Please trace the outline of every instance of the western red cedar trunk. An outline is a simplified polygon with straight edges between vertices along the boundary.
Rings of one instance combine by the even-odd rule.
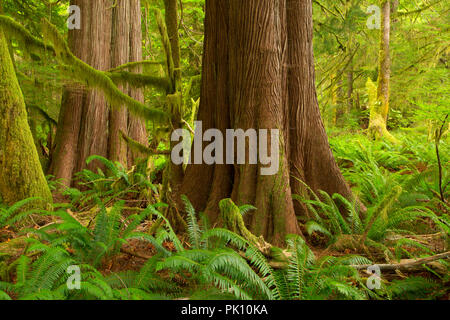
[[[55,147],[51,170],[57,179],[62,179],[66,185],[70,185],[74,174],[85,168],[93,169],[99,164],[94,162],[87,166],[86,159],[92,155],[99,155],[120,162],[125,165],[132,165],[137,154],[129,150],[120,137],[120,130],[143,144],[147,144],[147,135],[144,121],[128,114],[126,108],[110,111],[102,93],[95,90],[88,90],[84,86],[72,84],[66,87],[63,96],[59,122],[56,136]],[[142,60],[140,6],[140,0],[119,0],[114,6],[112,1],[106,0],[97,1],[79,0],[72,0],[71,4],[79,6],[81,10],[81,30],[69,30],[69,45],[73,53],[79,58],[99,70],[106,70],[129,62]],[[129,88],[123,85],[119,88],[137,100],[143,102],[144,98],[142,89]],[[134,67],[134,72],[140,72],[142,67]]]
[[[330,148],[325,130],[321,119],[315,87],[315,77],[313,43],[312,0],[305,1],[287,0],[288,6],[288,25],[289,75],[288,81],[289,85],[290,138],[290,169],[293,194],[305,194],[304,185],[297,180],[300,179],[308,185],[315,191],[324,190],[330,194],[339,193],[348,198],[352,197],[351,191],[344,179],[336,163]],[[296,214],[303,216],[308,216],[308,212],[302,204],[295,202]]]
[[[292,0],[206,0],[205,37],[201,97],[198,120],[203,122],[203,131],[212,128],[221,129],[225,137],[225,129],[280,129],[279,172],[272,176],[260,176],[260,165],[222,165],[190,164],[186,171],[182,190],[198,210],[206,210],[212,220],[216,222],[218,215],[218,200],[229,197],[239,204],[254,204],[258,209],[247,217],[247,222],[253,232],[264,237],[274,243],[283,243],[286,233],[301,233],[297,221],[297,216],[308,216],[305,206],[292,200],[292,193],[305,194],[305,186],[298,179],[311,186],[314,191],[324,190],[330,193],[339,193],[351,199],[351,191],[342,176],[332,154],[322,122],[316,96],[312,39],[312,2]]]
[[[11,59],[7,41],[2,29],[0,26],[0,195],[4,203],[11,205],[21,200],[33,197],[41,197],[41,202],[31,204],[35,207],[43,209],[50,209],[52,201],[52,197],[40,163],[37,151],[34,143],[32,134],[28,123],[27,114],[23,95],[16,76],[13,64]]]
[[[166,52],[167,55],[172,55],[167,57],[167,61],[173,61],[173,70],[168,62],[168,69],[171,80],[171,87],[167,94],[167,98],[168,108],[171,113],[171,126],[174,130],[181,129],[182,113],[183,106],[181,70],[181,53],[178,30],[179,26],[178,19],[178,0],[164,0],[165,14],[165,22],[167,30],[168,41],[170,45],[170,53]],[[166,214],[172,222],[173,225],[177,230],[180,226],[180,220],[176,211],[180,204],[180,190],[184,175],[183,166],[170,162],[168,170],[165,172],[163,184],[163,201],[166,201],[170,206]],[[172,141],[170,148],[173,148],[174,144]]]
[[[64,90],[55,142],[55,153],[52,160],[51,172],[57,179],[61,179],[65,185],[69,186],[75,173],[86,167],[86,158],[94,154],[107,157],[108,145],[108,129],[109,113],[105,99],[101,93],[95,90],[87,90],[84,86],[76,84],[69,84]],[[71,4],[79,6],[81,10],[81,29],[69,30],[69,46],[74,55],[97,69],[106,70],[110,67],[111,16],[110,1],[71,0]],[[88,167],[93,168],[93,163]]]
[[[86,94],[85,100],[83,105],[81,123],[78,146],[76,173],[85,168],[93,170],[99,164],[93,161],[90,165],[86,165],[86,159],[92,155],[96,155],[108,157],[108,142],[109,138],[108,133],[109,111],[105,97],[99,90],[89,90]],[[76,50],[88,50],[88,59],[87,63],[98,70],[107,70],[111,68],[111,46],[112,18],[111,1],[100,0],[102,1],[83,1],[82,6],[89,6],[90,16],[90,22],[87,21],[85,17],[81,16],[82,21],[81,30],[76,31],[83,32],[84,24],[89,23],[91,28],[86,35],[90,45],[86,48],[76,48]]]
[[[141,0],[135,0],[130,2],[130,38],[129,36],[130,44],[130,52],[129,61],[134,62],[143,61],[142,36],[141,4]],[[128,133],[131,138],[145,145],[148,145],[148,136],[147,134],[145,120],[139,118],[128,113]],[[129,90],[129,95],[136,100],[143,103],[144,101],[144,90],[130,87]],[[141,157],[141,155],[129,148],[128,153],[128,164],[129,166],[133,165],[137,158]],[[142,73],[142,66],[137,66],[130,70],[131,72]]]
[[[61,179],[65,185],[70,186],[77,162],[78,143],[80,132],[81,121],[86,92],[83,86],[78,84],[69,84],[64,87],[57,129],[56,133],[54,151],[50,171],[57,179]],[[68,43],[70,48],[74,55],[84,61],[88,61],[88,43],[89,45],[88,33],[92,22],[90,8],[85,4],[89,3],[85,0],[72,0],[70,4],[79,6],[81,10],[82,24],[81,30],[69,30],[68,35]]]
[[[129,27],[131,22],[130,15],[130,2],[127,0],[118,0],[112,10],[112,15],[111,54],[111,67],[114,68],[129,62],[130,52],[130,32]],[[128,113],[125,107],[123,106],[119,110],[110,110],[109,135],[109,159],[120,162],[126,166],[128,157],[127,150],[127,146],[125,142],[121,137],[120,132],[127,132],[128,120]],[[127,84],[119,85],[118,88],[124,92],[128,91]]]

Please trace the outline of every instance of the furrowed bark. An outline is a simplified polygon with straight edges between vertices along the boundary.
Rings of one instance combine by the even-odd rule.
[[[247,164],[227,165],[190,164],[187,168],[182,188],[182,194],[186,194],[198,211],[205,210],[212,222],[218,222],[218,201],[230,197],[237,205],[252,204],[257,207],[256,212],[246,215],[246,222],[253,233],[258,236],[262,235],[269,241],[276,244],[282,244],[287,233],[301,234],[296,215],[307,216],[308,212],[303,205],[292,200],[293,192],[307,196],[306,189],[300,179],[315,191],[324,190],[330,193],[340,193],[351,200],[352,196],[350,189],[344,180],[333,157],[322,122],[316,96],[312,39],[312,1],[276,0],[249,0],[244,2],[236,0],[206,0],[205,37],[201,96],[198,120],[202,122],[204,132],[210,128],[217,128],[225,134],[225,129],[280,129],[279,160],[279,170],[274,176],[264,176],[260,174],[261,165],[248,164],[248,148],[246,152]],[[204,149],[206,143],[200,142]]]

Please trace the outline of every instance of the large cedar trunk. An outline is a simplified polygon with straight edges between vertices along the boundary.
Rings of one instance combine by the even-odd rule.
[[[37,203],[33,203],[32,206],[42,209],[51,209],[52,197],[40,163],[38,155],[30,128],[28,122],[25,104],[21,89],[18,82],[10,55],[6,38],[0,26],[0,195],[3,202],[10,205],[21,200],[33,197],[38,197],[42,199]]]
[[[124,165],[132,165],[138,155],[131,151],[120,137],[120,130],[143,144],[147,144],[147,134],[145,128],[145,122],[129,114],[125,107],[111,112],[102,93],[96,90],[88,90],[84,86],[72,84],[65,87],[55,142],[55,152],[52,162],[51,171],[57,179],[62,179],[65,185],[70,185],[74,174],[85,168],[92,169],[100,164],[93,161],[88,167],[85,160],[92,155],[99,155],[120,162]],[[81,30],[69,30],[69,47],[75,55],[96,69],[105,70],[133,61],[142,61],[141,39],[142,35],[140,16],[140,0],[119,0],[114,6],[112,1],[106,0],[97,1],[83,0],[72,0],[71,4],[79,6],[81,10]],[[142,89],[129,88],[125,85],[118,87],[137,100],[143,102],[144,98]],[[136,67],[134,72],[140,72],[140,68]]]
[[[351,199],[351,191],[342,176],[332,154],[322,122],[316,96],[312,36],[312,1],[291,0],[206,0],[205,40],[201,99],[198,120],[203,122],[203,132],[212,127],[219,129],[225,134],[226,129],[280,129],[279,172],[272,176],[260,176],[261,165],[220,165],[192,164],[187,167],[181,193],[187,195],[197,210],[206,210],[212,221],[218,221],[218,200],[230,197],[238,204],[254,204],[258,209],[252,214],[247,216],[247,222],[254,233],[274,243],[282,243],[287,233],[301,233],[296,217],[307,218],[308,213],[305,207],[291,198],[293,193],[306,195],[305,186],[299,180],[309,185],[314,191],[323,190],[329,193],[339,193]]]

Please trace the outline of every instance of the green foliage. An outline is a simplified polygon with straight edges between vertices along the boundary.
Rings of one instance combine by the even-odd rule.
[[[63,194],[70,197],[73,206],[80,208],[90,207],[95,203],[94,198],[100,198],[105,203],[111,202],[117,199],[131,199],[135,201],[140,200],[145,203],[159,197],[159,191],[156,185],[151,182],[147,169],[147,160],[142,160],[129,171],[121,163],[111,161],[101,156],[92,156],[87,159],[87,165],[95,161],[107,168],[105,173],[101,168],[97,168],[97,173],[87,169],[85,169],[75,175],[77,184],[83,191],[76,188],[69,188],[63,189]]]
[[[12,226],[17,223],[21,221],[32,214],[37,212],[37,209],[30,210],[26,210],[26,207],[31,203],[40,200],[40,198],[29,198],[18,202],[11,206],[7,206],[0,203],[0,228],[8,226]]]
[[[160,203],[159,172],[168,167],[167,152],[171,127],[161,120],[169,120],[164,108],[174,99],[182,99],[181,119],[192,125],[198,112],[201,82],[205,0],[183,0],[179,17],[180,69],[175,69],[167,54],[171,50],[167,37],[161,37],[158,24],[164,29],[162,1],[142,0],[145,61],[129,63],[105,72],[94,69],[72,55],[65,42],[67,1],[49,3],[2,0],[5,16],[0,16],[0,26],[8,36],[8,46],[26,103],[29,123],[44,167],[52,152],[53,129],[57,125],[62,86],[68,81],[78,81],[103,91],[112,107],[126,105],[133,113],[151,120],[147,124],[152,137],[150,149],[129,139],[128,143],[152,158],[141,162],[129,170],[120,164],[96,155],[86,160],[92,169],[78,173],[73,187],[63,190],[71,204],[54,205],[54,212],[39,212],[26,209],[38,198],[27,199],[10,206],[0,204],[0,235],[6,239],[31,215],[42,213],[49,219],[46,226],[32,229],[22,228],[17,236],[24,234],[29,238],[21,256],[15,261],[8,261],[9,254],[0,253],[0,299],[120,299],[125,300],[189,298],[194,299],[405,299],[445,297],[448,278],[427,267],[433,278],[415,277],[383,282],[381,290],[371,291],[365,287],[365,280],[352,265],[376,263],[363,256],[316,257],[301,237],[290,235],[286,240],[287,248],[271,248],[270,257],[258,247],[259,240],[245,228],[244,216],[257,208],[247,205],[238,207],[229,199],[223,199],[220,206],[227,229],[209,228],[206,215],[196,213],[188,198],[183,197],[187,223],[186,235],[177,234],[162,212],[166,205]],[[449,111],[448,62],[448,27],[445,2],[422,3],[402,2],[392,20],[391,46],[392,56],[391,98],[388,128],[399,142],[371,141],[364,135],[375,90],[366,90],[367,78],[376,83],[379,30],[368,30],[366,8],[373,3],[365,0],[340,1],[314,0],[314,38],[318,99],[336,160],[358,199],[367,207],[367,213],[360,213],[360,202],[348,200],[338,194],[309,191],[309,197],[294,197],[307,206],[314,219],[305,223],[306,234],[327,239],[329,245],[344,239],[365,240],[364,245],[381,250],[387,260],[431,255],[437,249],[414,238],[417,234],[438,232],[448,248],[450,223],[448,201],[450,186],[448,129],[437,139],[436,133]],[[138,256],[137,270],[110,271],[108,265],[123,255],[140,254],[125,249],[137,241],[152,245],[152,257]],[[116,88],[124,83],[144,89],[146,104],[139,103]],[[81,290],[69,290],[67,268],[74,265],[81,268]],[[167,92],[173,91],[174,72],[181,73],[176,96],[167,96]],[[435,143],[439,145],[443,170],[439,172],[436,156]],[[48,178],[51,191],[58,191],[59,183]],[[157,225],[153,233],[143,232],[148,224]],[[131,73],[138,64],[143,70],[142,74]],[[44,25],[45,43],[42,36],[42,20]],[[443,187],[443,201],[439,188]],[[439,261],[446,268],[448,263]]]

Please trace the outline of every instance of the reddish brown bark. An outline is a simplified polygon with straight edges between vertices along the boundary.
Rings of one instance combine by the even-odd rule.
[[[231,197],[237,204],[254,204],[258,210],[247,217],[247,222],[253,232],[274,243],[283,243],[286,233],[301,233],[297,221],[297,216],[308,215],[305,207],[293,201],[292,193],[305,194],[305,188],[296,178],[301,179],[316,191],[324,190],[330,193],[339,192],[350,199],[351,193],[341,174],[333,157],[322,122],[316,96],[312,39],[312,2],[292,0],[248,0],[244,2],[236,0],[206,0],[205,40],[201,99],[198,120],[203,122],[203,132],[209,128],[228,129],[280,129],[280,170],[275,176],[260,176],[260,165],[218,165],[192,164],[187,167],[182,190],[198,210],[206,210],[212,221],[216,220],[218,215],[217,203],[220,199]]]
[[[111,67],[114,68],[129,62],[130,52],[130,25],[131,21],[130,10],[130,2],[126,0],[118,0],[115,7],[112,10],[113,17],[112,22],[111,49],[112,54],[111,59]],[[121,137],[120,132],[127,132],[128,120],[128,113],[125,107],[123,106],[118,110],[110,110],[109,135],[109,159],[120,162],[126,166],[128,158],[127,150],[127,146],[125,142]],[[118,88],[124,92],[128,91],[127,85],[119,85]]]
[[[143,61],[142,38],[142,28],[140,16],[141,16],[141,1],[130,1],[130,15],[131,19],[130,24],[130,52],[129,61],[132,62]],[[145,145],[148,145],[148,136],[147,134],[145,120],[138,118],[134,115],[128,114],[128,133],[131,138]],[[129,90],[129,95],[136,100],[143,103],[144,101],[144,90],[130,87]],[[128,165],[131,166],[141,155],[130,149],[128,151]],[[142,66],[132,68],[131,72],[142,73]]]
[[[69,185],[75,173],[85,168],[93,169],[100,164],[93,161],[88,167],[85,160],[92,155],[99,155],[120,162],[125,165],[132,165],[138,155],[129,150],[124,142],[120,137],[120,130],[143,144],[147,144],[147,134],[145,128],[145,121],[130,116],[125,108],[111,111],[102,93],[95,90],[88,90],[80,85],[70,85],[65,88],[55,142],[55,153],[52,160],[51,171],[57,179],[63,179],[64,184]],[[111,1],[72,0],[71,4],[79,6],[81,10],[82,25],[80,30],[69,30],[69,45],[73,53],[79,58],[99,70],[106,70],[129,62],[142,60],[140,6],[140,0],[119,0],[115,6],[111,6]],[[120,86],[122,90],[137,100],[144,102],[143,89],[137,89]],[[140,72],[141,68],[137,67],[130,71]]]

